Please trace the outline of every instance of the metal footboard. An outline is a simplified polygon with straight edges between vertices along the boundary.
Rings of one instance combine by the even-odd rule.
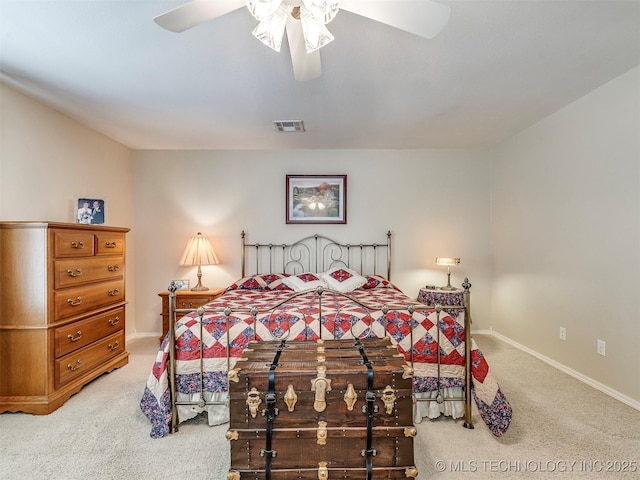
[[[227,401],[207,401],[204,397],[204,359],[203,355],[204,345],[204,330],[203,321],[205,313],[223,313],[226,319],[226,363],[228,375],[232,375],[231,356],[230,318],[232,314],[243,313],[253,316],[253,339],[257,341],[259,314],[269,314],[269,326],[272,314],[299,296],[309,294],[309,291],[295,293],[284,300],[273,305],[267,309],[222,307],[218,308],[200,307],[196,309],[176,309],[176,285],[172,281],[169,290],[169,302],[170,310],[168,378],[171,402],[171,433],[178,431],[179,420],[177,405],[196,405],[201,408],[210,405],[225,405]],[[429,402],[434,401],[441,403],[448,401],[464,402],[464,428],[474,429],[472,420],[471,395],[472,382],[471,359],[471,341],[470,284],[466,278],[463,285],[464,305],[444,306],[437,304],[432,306],[419,304],[371,306],[364,303],[350,295],[331,289],[320,287],[315,290],[318,300],[319,336],[322,340],[322,298],[325,293],[335,294],[345,298],[369,312],[381,311],[383,315],[384,336],[388,336],[387,324],[388,320],[387,314],[391,311],[407,312],[412,318],[416,310],[436,311],[437,327],[437,341],[440,346],[440,315],[443,310],[464,310],[465,345],[464,392],[463,397],[444,397],[442,393],[444,388],[441,384],[440,366],[440,347],[437,352],[438,392],[436,398],[413,398],[418,402]],[[176,337],[175,326],[177,319],[183,315],[195,311],[199,317],[193,319],[199,323],[200,396],[199,400],[178,400],[176,381]],[[409,364],[414,368],[414,329],[412,324],[410,334],[411,347]],[[351,334],[356,339],[356,335],[352,330]],[[274,336],[274,340],[282,339]],[[335,315],[340,315],[340,310]]]

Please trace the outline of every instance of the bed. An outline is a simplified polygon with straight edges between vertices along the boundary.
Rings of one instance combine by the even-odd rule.
[[[250,342],[281,339],[313,341],[350,338],[389,337],[412,369],[414,381],[414,422],[445,415],[464,419],[463,426],[473,429],[471,403],[474,399],[481,418],[495,436],[503,436],[510,424],[512,411],[485,359],[470,335],[469,282],[464,280],[461,305],[448,305],[436,294],[429,304],[421,304],[406,295],[391,282],[391,232],[387,233],[385,242],[351,244],[338,242],[322,235],[313,235],[289,244],[249,243],[246,234],[241,232],[241,278],[228,287],[222,296],[197,310],[177,309],[175,305],[175,285],[170,284],[170,328],[159,349],[140,402],[141,409],[151,423],[151,437],[158,438],[178,430],[179,423],[205,412],[211,425],[228,422],[227,386],[234,376],[234,365]]]

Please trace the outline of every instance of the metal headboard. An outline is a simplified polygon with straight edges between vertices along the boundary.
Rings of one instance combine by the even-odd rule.
[[[355,244],[341,243],[322,235],[317,234],[309,236],[289,244],[262,243],[248,243],[246,233],[242,230],[241,237],[242,246],[241,251],[242,277],[252,274],[275,273],[298,274],[308,272],[320,273],[339,266],[347,267],[363,275],[381,275],[390,281],[391,267],[391,232],[387,231],[385,243],[363,243]]]

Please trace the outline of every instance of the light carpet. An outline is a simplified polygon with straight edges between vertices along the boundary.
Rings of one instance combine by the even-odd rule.
[[[445,418],[419,423],[414,447],[419,479],[526,479],[587,478],[640,479],[640,412],[590,387],[492,336],[475,334],[475,339],[488,361],[513,409],[513,421],[507,433],[496,439],[485,426],[474,407],[475,430],[462,428],[462,421]],[[151,479],[225,480],[229,463],[228,445],[225,436],[227,425],[209,427],[203,415],[182,424],[178,432],[162,439],[149,438],[150,425],[139,409],[139,402],[158,347],[156,338],[141,338],[129,342],[130,364],[95,380],[56,411],[45,417],[12,412],[0,415],[0,480]]]

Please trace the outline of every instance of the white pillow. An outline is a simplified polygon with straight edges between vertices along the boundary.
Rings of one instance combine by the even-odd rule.
[[[296,292],[306,291],[309,290],[313,290],[320,286],[326,287],[326,285],[318,274],[308,272],[297,275],[292,275],[287,277],[283,279],[283,283],[284,283],[289,287]]]
[[[345,267],[336,267],[322,274],[321,277],[329,288],[336,290],[343,293],[350,292],[363,286],[366,282],[366,278],[360,275],[356,272]]]

